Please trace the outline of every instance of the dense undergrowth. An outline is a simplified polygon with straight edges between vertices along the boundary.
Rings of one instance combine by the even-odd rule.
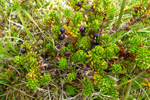
[[[110,99],[131,100],[135,99],[142,100],[149,100],[150,91],[149,93],[150,86],[149,80],[150,66],[150,1],[148,0],[102,0],[57,0],[44,1],[40,0],[15,0],[12,2],[9,0],[0,0],[0,79],[0,100],[45,100],[49,99],[56,100],[58,99],[63,100],[77,99],[97,100]]]

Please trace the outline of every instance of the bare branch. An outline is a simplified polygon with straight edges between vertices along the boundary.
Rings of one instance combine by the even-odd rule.
[[[108,34],[111,34],[114,35],[116,33],[122,30],[126,30],[129,31],[130,30],[130,26],[132,25],[138,21],[139,21],[146,16],[140,17],[125,25],[125,26],[121,27],[114,31],[114,33],[112,32],[112,30]],[[113,33],[113,34],[112,33]]]

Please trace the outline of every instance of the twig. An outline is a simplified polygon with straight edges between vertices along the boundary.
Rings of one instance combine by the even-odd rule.
[[[83,13],[83,15],[87,13],[89,11],[93,9],[93,6],[91,6],[88,10]]]
[[[76,97],[80,95],[79,94],[75,96],[70,98],[64,99],[65,100],[75,100]]]
[[[21,23],[16,23],[12,21],[9,19],[7,19],[9,22],[21,27],[22,28],[23,28],[25,27],[20,24]]]
[[[0,96],[1,97],[7,95],[11,93],[15,92],[15,90],[1,95]]]
[[[15,90],[16,91],[18,91],[23,94],[29,97],[34,98],[36,97],[34,97],[29,95],[24,91],[22,91],[10,86],[10,85],[4,83],[0,83],[7,86]]]
[[[136,19],[130,23],[125,25],[126,26],[121,27],[116,30],[114,30],[116,31],[112,34],[112,31],[111,31],[107,34],[111,34],[114,35],[116,33],[122,30],[126,30],[129,31],[130,29],[130,27],[128,26],[130,26],[137,22],[138,21],[139,21],[146,16],[142,16],[144,17],[140,17]]]
[[[51,98],[49,88],[48,84],[47,83],[48,91],[49,100],[51,100]]]

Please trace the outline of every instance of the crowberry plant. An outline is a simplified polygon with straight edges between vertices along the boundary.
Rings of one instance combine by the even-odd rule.
[[[68,0],[65,2],[60,2],[64,0],[53,0],[56,2],[50,2],[38,0],[34,1],[22,0],[24,1],[15,0],[11,2],[3,0],[0,3],[2,7],[0,14],[2,13],[2,17],[0,17],[0,41],[3,40],[0,44],[0,64],[3,63],[0,69],[1,73],[0,78],[0,87],[2,87],[3,92],[0,93],[6,97],[0,99],[8,98],[9,99],[19,99],[23,97],[26,99],[35,98],[41,99],[45,98],[54,99],[89,99],[93,100],[106,99],[124,99],[126,100],[131,98],[136,99],[149,99],[148,93],[150,87],[148,78],[150,71],[150,43],[148,42],[150,39],[149,28],[150,20],[150,4],[149,0],[131,0],[127,2],[117,3],[111,0]],[[129,94],[134,92],[138,93],[139,89],[141,94],[145,94],[142,98],[139,96],[135,97]],[[24,93],[22,97],[18,97],[18,92]],[[18,43],[18,40],[23,41],[23,44]],[[29,95],[29,91],[35,91]],[[14,91],[13,95],[6,93],[10,93]],[[142,89],[145,92],[141,92]],[[25,98],[27,96],[30,98]],[[63,5],[67,4],[67,6]]]

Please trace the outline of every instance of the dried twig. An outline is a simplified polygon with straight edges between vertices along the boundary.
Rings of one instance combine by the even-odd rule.
[[[130,27],[129,26],[133,25],[134,23],[136,23],[137,21],[139,21],[146,16],[140,17],[125,25],[125,26],[121,27],[114,31],[114,33],[112,32],[112,30],[108,34],[114,35],[116,33],[122,30],[127,30],[128,31],[130,30]],[[113,34],[112,34],[113,33]]]

